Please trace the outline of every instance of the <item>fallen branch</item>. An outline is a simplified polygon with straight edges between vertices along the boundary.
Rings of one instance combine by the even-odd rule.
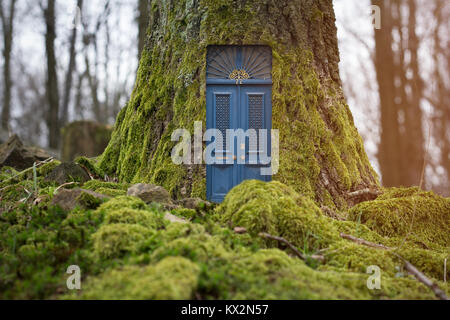
[[[66,186],[75,184],[77,182],[68,182],[66,183],[65,183],[59,186],[54,190],[53,194],[57,194],[57,191],[61,188]]]
[[[299,251],[295,246],[285,239],[281,237],[271,235],[267,233],[259,233],[259,236],[269,239],[284,243],[286,245],[287,245],[300,259],[305,260],[309,257]],[[310,258],[323,262],[324,261],[324,257],[320,255],[311,255]]]
[[[2,182],[3,183],[9,182],[9,181],[14,179],[34,169],[32,168],[34,167],[30,167],[9,178]],[[52,162],[54,159],[55,158],[51,157],[47,159],[37,163],[35,167],[36,168],[37,168],[45,164]],[[0,189],[3,190],[4,188]]]
[[[399,255],[395,254],[398,258],[399,258],[404,262],[404,266],[407,271],[415,277],[418,281],[422,283],[433,291],[436,296],[442,300],[449,300],[449,299],[444,292],[444,291],[439,288],[439,286],[430,279],[416,268],[416,267]]]
[[[348,234],[340,233],[340,237],[354,242],[359,244],[374,248],[388,250],[392,249],[392,248],[379,244],[373,243],[366,240],[349,235]]]
[[[394,252],[394,255],[404,262],[404,266],[407,271],[411,274],[420,282],[432,290],[437,297],[443,300],[449,300],[445,293],[431,280],[421,272],[413,265],[401,256]],[[357,238],[353,236],[342,233],[339,235],[343,238],[357,243],[363,245],[379,249],[389,250],[392,249],[383,245],[370,242],[363,239]]]
[[[348,193],[348,196],[351,198],[363,196],[367,195],[376,197],[377,196],[383,193],[377,190],[371,190],[373,189],[365,188],[367,189],[363,189]]]

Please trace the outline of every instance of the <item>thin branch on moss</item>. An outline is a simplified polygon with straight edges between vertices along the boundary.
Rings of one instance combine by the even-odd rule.
[[[443,300],[449,300],[445,293],[431,280],[421,272],[413,265],[401,256],[394,252],[393,254],[397,257],[404,262],[404,266],[407,271],[411,274],[420,282],[432,290],[437,297]],[[392,249],[383,245],[370,242],[366,240],[342,233],[339,235],[343,238],[357,243],[363,245],[379,249],[389,250]]]
[[[273,240],[284,243],[286,245],[301,259],[303,260],[307,260],[308,256],[305,255],[298,250],[295,246],[285,239],[281,237],[271,235],[267,233],[259,233],[259,237],[260,236],[264,238]],[[310,258],[323,262],[325,259],[323,256],[319,255],[311,255]]]
[[[57,194],[57,191],[63,187],[70,185],[72,185],[76,183],[77,182],[69,182],[65,183],[59,186],[54,190],[53,194]]]
[[[9,181],[14,179],[32,170],[33,170],[33,166],[31,167],[26,169],[11,177],[2,182],[3,183],[9,182]],[[37,168],[45,164],[50,163],[55,159],[52,157],[49,158],[40,162],[36,163],[35,168]],[[4,189],[3,187],[0,191]]]
[[[413,265],[409,262],[399,255],[394,253],[396,256],[404,262],[405,269],[411,274],[420,282],[422,283],[433,291],[436,296],[442,300],[449,300],[449,299],[446,295],[443,290],[439,288],[439,286],[421,272]]]
[[[393,249],[392,248],[385,246],[381,244],[377,244],[360,238],[354,237],[354,236],[342,233],[340,233],[340,237],[354,242],[359,244],[375,248],[380,249],[389,250]]]

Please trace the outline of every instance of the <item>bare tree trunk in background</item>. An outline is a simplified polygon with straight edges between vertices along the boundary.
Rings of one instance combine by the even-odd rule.
[[[86,48],[85,56],[85,60],[86,74],[88,82],[89,87],[91,92],[92,103],[92,107],[95,119],[101,123],[102,115],[100,102],[98,96],[98,85],[97,78],[95,72],[92,74],[90,61],[88,55],[87,49]]]
[[[424,165],[425,157],[425,145],[423,127],[423,114],[421,108],[421,102],[423,98],[423,82],[419,70],[418,54],[419,42],[416,32],[416,15],[417,11],[416,0],[406,1],[409,11],[407,41],[407,50],[399,54],[404,55],[409,54],[409,64],[404,63],[403,68],[403,73],[407,81],[402,88],[405,92],[406,99],[405,114],[405,133],[404,137],[405,153],[404,162],[405,166],[404,175],[401,182],[405,185],[417,185],[420,183],[424,184],[426,181],[421,181],[421,177]],[[423,179],[427,178],[424,175]]]
[[[433,115],[432,119],[433,133],[441,152],[440,157],[440,165],[445,169],[446,173],[447,185],[442,187],[446,191],[446,195],[449,196],[450,178],[450,135],[449,131],[450,125],[450,109],[449,105],[450,99],[450,89],[444,80],[449,77],[450,51],[442,42],[440,26],[445,26],[442,22],[447,21],[448,17],[444,16],[444,1],[437,1],[433,14],[435,18],[436,24],[433,34],[434,49],[433,54],[434,67],[433,72],[433,78],[434,84],[432,94],[428,99],[433,106]],[[448,32],[443,34],[448,34]]]
[[[0,3],[0,17],[2,25],[4,44],[3,54],[4,62],[3,76],[4,80],[4,84],[3,105],[1,117],[1,128],[5,130],[9,129],[10,114],[11,102],[11,91],[12,85],[10,64],[11,60],[11,56],[13,37],[13,25],[15,10],[16,0],[11,0],[9,8],[9,16],[6,16],[4,11],[3,4],[4,3]]]
[[[77,23],[75,20],[74,25],[70,39],[69,56],[69,62],[66,74],[63,97],[62,112],[61,116],[60,125],[63,126],[67,123],[68,119],[68,111],[70,100],[72,85],[73,75],[75,68],[76,53],[75,51],[77,35],[78,27],[76,24]],[[83,4],[83,0],[77,0],[77,7],[81,12]]]
[[[381,137],[378,154],[383,184],[387,186],[396,185],[400,180],[400,170],[399,165],[400,161],[399,146],[400,142],[398,116],[398,108],[395,102],[394,81],[395,77],[394,72],[394,55],[391,49],[393,39],[391,31],[393,27],[391,2],[379,1],[374,0],[373,4],[381,6],[382,28],[379,30],[375,30],[375,61],[374,61],[379,89],[381,122]]]
[[[47,81],[46,85],[47,97],[49,106],[47,118],[48,134],[49,147],[55,149],[58,147],[59,139],[59,99],[57,73],[56,68],[57,68],[56,61],[54,44],[56,36],[55,24],[56,20],[55,15],[55,0],[47,0],[47,8],[44,9],[44,15],[46,26],[45,42],[47,59]]]
[[[149,22],[149,0],[139,0],[138,3],[138,10],[139,14],[138,19],[138,60],[140,60],[142,50],[143,50],[145,44],[146,34],[147,29]]]
[[[89,33],[87,24],[84,24],[84,28],[85,32],[83,36],[83,42],[85,54],[85,71],[91,93],[92,103],[92,109],[94,114],[95,120],[101,123],[105,123],[106,119],[106,106],[101,103],[98,96],[99,84],[98,74],[99,64],[99,57],[98,42],[97,36],[101,29],[102,25],[106,25],[110,12],[110,1],[106,1],[103,10],[98,17],[93,32]],[[89,57],[89,48],[92,44],[94,48],[94,63],[92,64]]]
[[[423,94],[423,85],[419,73],[417,53],[419,42],[416,35],[416,5],[415,0],[408,1],[396,0],[372,0],[372,4],[380,6],[382,19],[382,28],[375,31],[375,65],[379,90],[381,118],[381,138],[378,155],[384,186],[417,185],[421,182],[421,175],[424,162],[424,140],[422,123],[423,119],[420,104]],[[408,20],[404,19],[404,11],[408,12]],[[399,36],[394,39],[393,34],[397,34]]]
[[[86,75],[85,71],[82,73],[77,73],[78,79],[77,77],[76,92],[74,105],[75,113],[79,118],[80,119],[84,119],[85,117],[85,109],[83,105],[82,106],[83,86],[83,82]]]

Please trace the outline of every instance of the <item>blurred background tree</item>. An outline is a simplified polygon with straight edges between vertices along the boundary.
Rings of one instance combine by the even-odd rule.
[[[449,66],[450,2],[445,0],[334,0],[341,56],[340,70],[345,93],[355,119],[355,123],[364,139],[367,153],[380,175],[384,186],[419,185],[450,196],[450,81]],[[121,0],[63,0],[3,0],[0,4],[1,54],[0,108],[1,114],[0,141],[13,132],[18,134],[25,143],[43,146],[55,151],[61,149],[62,128],[72,122],[86,120],[112,125],[121,107],[126,103],[133,88],[140,52],[145,45],[145,38],[152,0],[125,1]],[[371,5],[378,5],[381,10],[381,29],[377,30],[372,26]]]
[[[450,2],[443,0],[371,0],[370,4],[379,6],[381,13],[381,28],[377,30],[368,24],[371,12],[368,1],[361,1],[350,10],[347,1],[336,0],[341,54],[341,72],[347,97],[355,117],[357,126],[365,139],[369,155],[379,171],[384,186],[401,186],[420,185],[446,195],[450,195],[450,169],[449,165],[450,155],[449,144],[450,140],[449,93],[450,87],[449,60]]]

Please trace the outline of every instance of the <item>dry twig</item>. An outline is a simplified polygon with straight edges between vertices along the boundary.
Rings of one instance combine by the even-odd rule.
[[[449,300],[444,291],[439,288],[434,282],[421,272],[413,265],[397,253],[393,252],[393,254],[403,261],[405,269],[411,274],[420,282],[432,290],[437,297],[443,300]],[[392,249],[383,245],[370,242],[360,238],[357,238],[353,236],[342,233],[341,232],[340,236],[345,239],[355,242],[359,244],[375,248],[387,250]]]
[[[30,167],[9,178],[2,182],[3,183],[9,182],[9,181],[14,179],[34,169],[32,168],[34,167]],[[52,162],[54,159],[55,158],[51,157],[47,159],[37,163],[35,167],[36,168],[37,168],[45,164]],[[5,188],[1,188],[0,190],[2,190]]]
[[[259,233],[259,236],[269,239],[284,243],[286,245],[287,245],[300,259],[305,260],[309,257],[299,251],[295,246],[285,239],[281,237],[271,235],[267,233]],[[310,258],[323,262],[324,261],[324,257],[320,255],[311,255]]]
[[[380,249],[388,250],[392,249],[392,248],[379,244],[373,243],[366,240],[349,235],[348,234],[340,233],[340,237],[354,242],[359,244],[375,248]]]
[[[66,186],[75,184],[77,182],[69,182],[65,183],[59,186],[54,190],[53,194],[56,194],[59,189]]]
[[[397,257],[401,259],[404,263],[404,266],[407,271],[415,277],[418,281],[422,283],[433,291],[436,296],[442,300],[449,300],[445,293],[442,289],[440,289],[438,285],[421,272],[413,265],[402,257],[400,255],[396,254]]]

